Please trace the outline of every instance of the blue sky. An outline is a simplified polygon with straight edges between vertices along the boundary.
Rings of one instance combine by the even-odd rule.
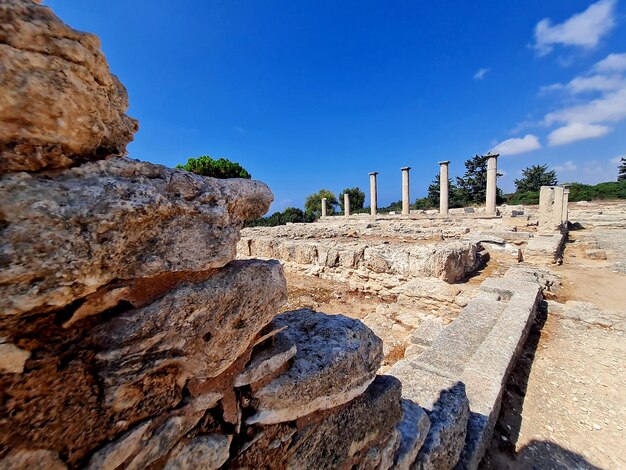
[[[500,0],[419,2],[413,1],[200,1],[124,0],[90,1],[46,0],[56,13],[72,27],[98,34],[111,69],[127,87],[130,98],[129,114],[140,121],[140,129],[128,149],[131,157],[171,166],[203,154],[235,160],[272,188],[276,198],[272,210],[303,206],[306,195],[325,187],[338,194],[343,188],[357,186],[367,192],[369,171],[379,171],[379,206],[401,199],[401,166],[411,166],[411,198],[424,195],[442,160],[451,160],[451,176],[462,175],[466,158],[496,148],[502,155],[498,164],[504,175],[498,182],[505,192],[511,191],[522,167],[546,163],[556,169],[560,180],[593,183],[617,178],[617,157],[626,154],[626,0],[557,0],[506,2]]]

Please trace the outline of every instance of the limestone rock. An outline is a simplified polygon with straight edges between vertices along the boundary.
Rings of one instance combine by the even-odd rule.
[[[25,363],[30,356],[30,352],[23,350],[11,343],[5,342],[5,338],[0,337],[0,372],[11,373],[16,373],[18,374],[23,372]]]
[[[449,469],[454,467],[458,461],[462,450],[464,446],[469,416],[469,405],[463,384],[459,382],[449,389],[442,391],[439,398],[432,408],[428,413],[431,425],[425,441],[418,454],[416,461],[417,468],[424,469]]]
[[[293,235],[288,232],[294,226],[265,228],[258,230],[246,229],[244,236],[239,244],[239,251],[242,256],[273,258],[302,265],[314,265],[337,271],[352,269],[379,274],[390,274],[408,277],[435,277],[447,282],[455,282],[464,278],[476,269],[481,259],[478,249],[479,243],[455,241],[429,244],[404,243],[396,242],[391,246],[386,240],[355,241],[351,238],[326,239],[341,234],[334,231],[320,234],[319,238],[311,239],[320,229],[315,227],[310,228],[311,233],[306,237],[297,230]]]
[[[451,378],[436,374],[427,370],[421,369],[419,360],[405,360],[398,361],[388,372],[402,382],[402,397],[419,404],[427,413],[430,421],[430,428],[415,462],[416,468],[433,469],[452,469],[458,461],[464,448],[470,412],[468,399],[463,383]]]
[[[176,367],[176,382],[183,383],[190,377],[200,380],[218,376],[230,366],[248,347],[256,335],[272,318],[277,310],[286,299],[286,286],[281,266],[277,261],[233,261],[201,284],[184,284],[148,306],[123,313],[94,329],[93,341],[101,349],[96,357],[100,374],[104,380],[109,401],[115,409],[132,406],[141,400],[142,394],[134,389],[133,384],[166,367]]]
[[[253,351],[253,355],[252,359],[243,372],[238,375],[235,379],[234,385],[238,387],[254,383],[259,381],[282,367],[292,358],[296,355],[297,351],[296,345],[286,333],[280,332],[268,340],[271,344],[265,349]]]
[[[411,334],[409,339],[412,344],[423,346],[430,346],[444,329],[445,325],[440,321],[432,319],[425,319]]]
[[[595,260],[606,260],[607,256],[605,250],[599,249],[586,249],[584,253],[586,258],[588,259]]]
[[[22,173],[6,175],[0,179],[0,198],[2,202],[0,213],[0,309],[5,316],[34,310],[43,311],[62,307],[99,289],[112,281],[156,276],[162,273],[200,271],[223,266],[234,258],[240,227],[246,219],[256,218],[266,212],[273,198],[271,191],[262,182],[239,179],[222,180],[202,177],[184,171],[124,158],[117,158],[86,164],[60,172],[52,177]]]
[[[96,36],[74,30],[63,23],[49,8],[28,0],[10,0],[0,3],[0,55],[2,63],[0,69],[0,174],[15,171],[30,171],[67,167],[80,162],[122,154],[138,128],[137,121],[127,116],[128,98],[125,87],[110,72]]]
[[[174,416],[170,418],[153,433],[147,441],[143,443],[140,451],[128,464],[125,468],[128,470],[142,470],[149,467],[153,463],[167,455],[177,442],[198,423],[202,416],[202,413],[188,416]]]
[[[87,467],[88,470],[113,470],[121,467],[130,457],[139,453],[144,443],[150,435],[149,429],[153,421],[149,420],[131,430],[115,441],[106,445],[92,456]]]
[[[430,428],[430,421],[427,415],[422,408],[410,400],[403,399],[402,404],[403,416],[402,420],[396,427],[399,431],[401,435],[400,445],[395,454],[394,463],[394,469],[401,470],[409,470],[416,459],[417,455],[423,444]]]
[[[390,376],[378,376],[365,392],[350,402],[328,411],[316,413],[299,419],[294,423],[285,423],[266,426],[253,426],[250,441],[244,445],[238,456],[230,464],[230,468],[277,468],[300,469],[352,468],[373,469],[384,465],[385,451],[389,448],[393,449],[395,443],[390,443],[394,436],[394,429],[402,416],[399,381]]]
[[[229,450],[231,437],[218,433],[214,433],[207,435],[201,435],[194,438],[189,442],[178,444],[172,451],[171,455],[165,465],[163,470],[178,470],[201,469],[211,470],[220,468],[229,459]]]
[[[59,458],[57,454],[51,451],[42,449],[34,450],[20,450],[10,454],[0,460],[0,470],[65,470],[67,467]]]
[[[596,305],[585,302],[571,300],[563,304],[551,300],[547,302],[550,314],[555,314],[564,318],[583,322],[622,331],[626,331],[626,321],[624,311],[614,310],[606,310],[598,308]]]
[[[275,318],[274,323],[279,326],[288,326],[284,333],[296,344],[297,353],[288,369],[281,375],[253,393],[257,413],[247,420],[248,424],[258,423],[267,424],[291,421],[316,411],[331,408],[347,402],[361,394],[374,379],[382,358],[382,342],[372,331],[359,321],[340,315],[327,315],[304,309],[281,314]]]

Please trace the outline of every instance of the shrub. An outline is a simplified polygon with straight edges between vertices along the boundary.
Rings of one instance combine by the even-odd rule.
[[[184,165],[176,165],[176,168],[183,169],[199,175],[223,179],[232,178],[241,178],[250,179],[251,175],[238,163],[229,160],[224,158],[220,158],[216,160],[208,156],[203,156],[196,158],[189,158]]]

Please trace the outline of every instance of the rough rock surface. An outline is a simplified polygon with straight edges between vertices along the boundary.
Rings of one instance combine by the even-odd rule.
[[[0,459],[0,470],[64,470],[68,467],[59,459],[58,455],[48,450],[39,449],[37,450],[21,450]]]
[[[275,261],[233,261],[205,281],[197,284],[185,284],[146,307],[130,310],[95,328],[91,335],[99,351],[96,357],[99,374],[104,380],[107,399],[116,410],[133,406],[144,398],[137,390],[135,384],[165,368],[175,368],[177,373],[169,372],[177,383],[184,383],[190,378],[202,380],[220,375],[248,348],[255,335],[269,322],[286,299],[286,285],[280,264]]]
[[[435,374],[420,368],[418,360],[409,360],[405,359],[398,362],[387,372],[401,381],[403,398],[417,403],[427,412],[430,422],[428,434],[415,462],[417,468],[436,469],[449,469],[454,467],[458,461],[464,448],[468,422],[470,414],[469,409],[469,403],[463,383],[450,378]]]
[[[212,470],[220,468],[229,459],[230,437],[215,432],[214,434],[198,436],[188,442],[180,444],[173,449],[172,454],[164,466],[164,470],[177,470],[200,469]]]
[[[290,338],[288,334],[281,331],[271,338],[268,345],[253,351],[253,358],[244,371],[239,374],[235,379],[234,386],[239,387],[246,385],[253,384],[263,379],[283,367],[291,359],[297,354],[297,347],[294,341]]]
[[[210,408],[228,391],[234,378],[225,371],[251,348],[258,333],[272,318],[286,298],[286,286],[280,265],[275,261],[233,261],[202,282],[183,284],[145,307],[125,311],[113,310],[107,315],[96,315],[64,329],[54,314],[28,315],[5,318],[2,325],[14,342],[32,353],[23,374],[0,374],[0,384],[6,395],[0,409],[5,420],[0,428],[0,444],[45,448],[68,455],[71,462],[79,461],[97,445],[125,431],[135,422],[163,412],[180,404],[187,395],[202,396],[203,407]],[[202,383],[222,372],[226,375],[207,384]],[[68,412],[73,418],[68,422]]]
[[[244,220],[257,217],[266,212],[273,198],[271,191],[261,182],[241,179],[221,180],[204,177],[158,165],[120,158],[85,164],[60,172],[52,177],[22,173],[7,175],[0,179],[0,198],[3,202],[0,212],[0,308],[5,316],[34,310],[43,311],[62,307],[93,292],[115,280],[146,278],[169,272],[201,271],[222,266],[234,259],[239,230]]]
[[[621,331],[626,331],[626,320],[623,311],[613,310],[604,310],[599,308],[595,305],[588,302],[583,302],[571,300],[563,304],[553,301],[548,301],[549,309],[551,313],[567,319],[584,322],[590,324]]]
[[[411,400],[403,399],[402,402],[403,416],[402,420],[397,427],[401,435],[401,442],[395,454],[394,463],[394,469],[399,470],[409,470],[415,461],[420,450],[427,436],[430,426],[430,421],[425,411]]]
[[[475,270],[480,261],[477,243],[455,241],[427,244],[397,243],[392,246],[382,241],[370,241],[366,242],[337,240],[300,240],[275,238],[269,230],[261,235],[250,236],[245,234],[237,247],[242,256],[273,258],[302,265],[313,265],[331,269],[354,269],[376,273],[395,274],[407,277],[418,276],[439,278],[447,282],[454,282],[464,278],[467,274]]]
[[[395,378],[387,376],[378,376],[363,394],[346,404],[333,409],[313,414],[299,419],[294,422],[265,426],[254,426],[249,429],[249,441],[243,445],[238,456],[230,462],[230,468],[291,468],[295,469],[358,468],[366,469],[385,468],[380,466],[384,459],[384,452],[393,436],[394,428],[402,416],[400,393],[400,383]]]
[[[442,391],[437,401],[430,410],[427,410],[431,424],[427,437],[417,456],[416,466],[421,469],[445,469],[454,467],[459,459],[467,431],[467,425],[459,426],[462,422],[467,423],[469,412],[468,400],[462,383],[458,383],[452,387]]]
[[[125,87],[110,72],[96,36],[74,30],[66,25],[48,8],[27,0],[11,0],[0,3],[0,55],[3,65],[0,69],[0,174],[13,171],[31,171],[67,167],[77,163],[125,153],[125,148],[139,127],[137,121],[127,116],[128,98]]]
[[[297,352],[289,368],[282,374],[252,394],[257,412],[247,420],[248,424],[258,423],[269,424],[290,421],[313,412],[334,407],[345,403],[362,393],[374,379],[382,358],[382,341],[368,328],[360,322],[340,315],[326,315],[308,310],[299,310],[278,315],[273,322],[276,326],[288,326],[284,332],[296,346]]]

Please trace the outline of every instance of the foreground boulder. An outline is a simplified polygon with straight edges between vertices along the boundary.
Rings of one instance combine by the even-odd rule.
[[[313,468],[317,469],[332,468],[361,468],[365,469],[388,468],[393,464],[393,455],[398,444],[393,429],[402,417],[402,409],[400,397],[401,383],[390,376],[378,376],[362,395],[346,404],[325,412],[315,413],[292,422],[267,426],[254,426],[248,429],[247,438],[238,454],[230,463],[229,468]]]
[[[127,116],[128,98],[125,87],[110,72],[96,36],[74,30],[63,23],[49,8],[36,4],[30,0],[11,0],[0,3],[0,55],[2,62],[0,69],[0,174],[15,171],[31,171],[68,167],[81,162],[122,154],[138,128],[137,121]]]
[[[0,181],[2,239],[0,243],[0,308],[5,316],[35,310],[40,312],[62,307],[99,289],[114,280],[145,278],[173,272],[202,271],[223,266],[235,257],[235,248],[243,221],[263,215],[274,198],[267,185],[257,181],[238,179],[223,180],[202,177],[183,171],[123,158],[87,163],[52,176],[21,173],[4,176]]]
[[[253,398],[257,413],[247,420],[248,424],[258,423],[269,424],[292,420],[319,410],[331,408],[345,403],[362,393],[374,379],[383,357],[382,350],[382,341],[371,332],[363,323],[340,315],[330,316],[307,310],[298,310],[280,315],[272,322],[279,327],[286,326],[285,334],[295,343],[297,352],[290,367],[277,378],[253,393]]]

